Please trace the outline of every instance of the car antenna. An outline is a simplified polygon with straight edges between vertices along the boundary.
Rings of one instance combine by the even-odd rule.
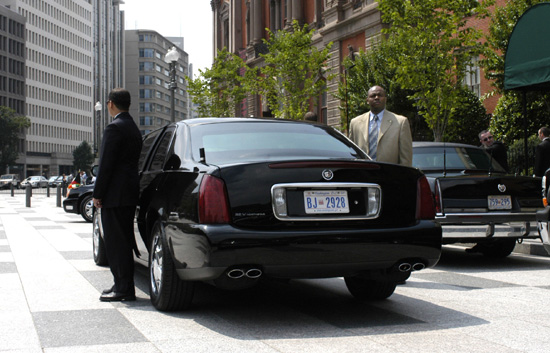
[[[444,140],[443,145],[444,143],[443,156],[443,177],[447,176],[446,175],[446,143]]]
[[[490,164],[488,174],[488,176],[491,176],[493,167],[492,168],[493,157],[492,150],[490,154],[489,152],[490,156]]]
[[[200,161],[201,163],[205,163],[206,165],[205,150],[204,148],[200,148],[199,150],[200,156]]]

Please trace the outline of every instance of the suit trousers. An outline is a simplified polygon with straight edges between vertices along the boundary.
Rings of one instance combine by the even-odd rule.
[[[101,209],[101,216],[106,254],[109,265],[114,278],[115,292],[124,293],[135,293],[134,280],[134,263],[133,252],[135,244],[134,231],[134,226],[135,206],[124,206],[122,207],[110,207]]]

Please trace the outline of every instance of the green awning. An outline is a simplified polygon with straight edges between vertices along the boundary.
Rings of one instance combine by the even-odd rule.
[[[504,82],[504,89],[508,90],[512,89],[529,91],[544,90],[550,90],[550,2],[544,2],[533,6],[526,11],[519,19],[510,37],[505,57]]]

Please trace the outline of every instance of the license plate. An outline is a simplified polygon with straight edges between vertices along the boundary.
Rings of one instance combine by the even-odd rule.
[[[512,205],[511,196],[507,195],[503,196],[495,196],[489,195],[488,198],[488,208],[491,210],[507,210],[512,209]]]
[[[304,205],[306,214],[328,214],[349,213],[349,209],[347,191],[343,190],[316,190],[314,191],[304,191]]]

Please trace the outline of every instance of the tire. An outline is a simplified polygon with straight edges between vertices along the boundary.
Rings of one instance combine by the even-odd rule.
[[[375,280],[358,277],[345,277],[345,282],[349,291],[356,299],[373,301],[386,299],[392,295],[395,290],[397,283],[392,281]]]
[[[93,253],[94,262],[99,266],[105,266],[109,264],[107,259],[103,237],[103,232],[100,217],[100,211],[94,212],[93,219]]]
[[[191,304],[194,293],[195,283],[190,281],[184,281],[179,278],[175,269],[174,263],[169,250],[163,225],[159,220],[153,226],[149,255],[149,280],[150,299],[153,305],[157,310],[164,311],[174,311],[187,309]]]
[[[93,205],[93,199],[92,195],[89,195],[84,197],[80,204],[80,213],[84,220],[88,222],[92,222],[93,218],[93,210],[94,206]]]
[[[504,258],[510,255],[514,249],[516,244],[516,238],[512,238],[510,239],[499,239],[489,243],[484,243],[478,244],[480,247],[480,252],[485,256],[491,258]]]

